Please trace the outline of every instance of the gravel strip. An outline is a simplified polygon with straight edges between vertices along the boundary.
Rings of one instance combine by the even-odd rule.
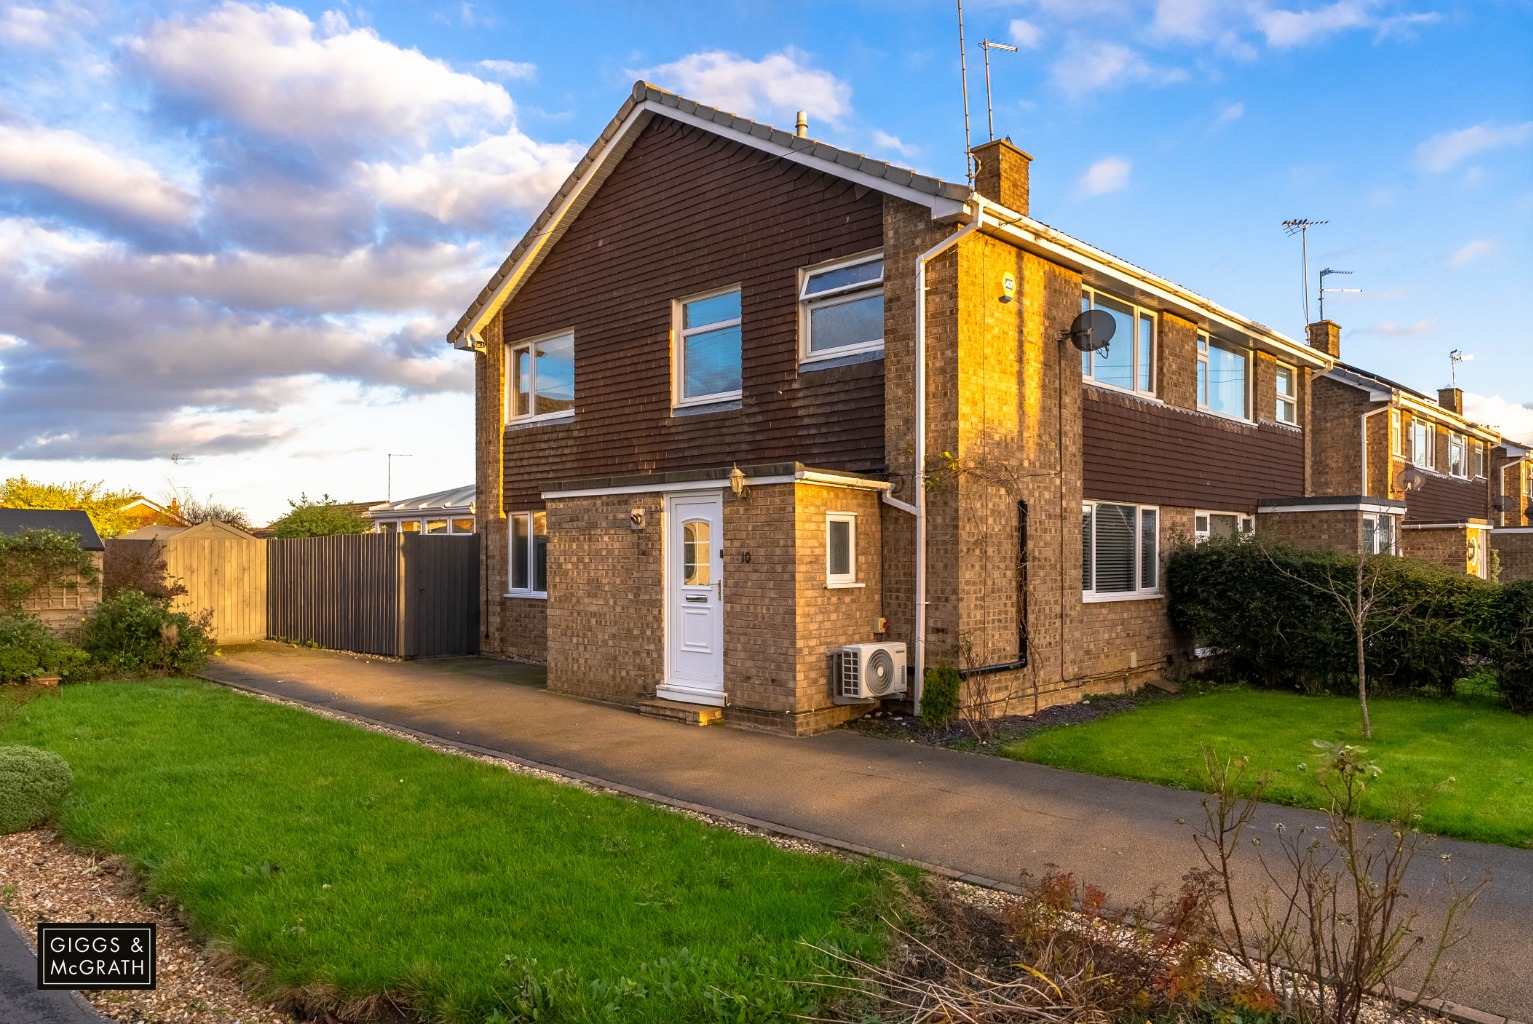
[[[35,951],[36,925],[41,921],[86,922],[153,922],[157,924],[157,988],[153,990],[85,991],[81,993],[98,1013],[121,1024],[290,1024],[292,1017],[255,1003],[242,990],[230,966],[211,963],[202,945],[190,936],[169,907],[148,907],[139,900],[136,886],[117,858],[101,859],[80,853],[49,830],[38,829],[0,837],[0,902],[21,926]]]

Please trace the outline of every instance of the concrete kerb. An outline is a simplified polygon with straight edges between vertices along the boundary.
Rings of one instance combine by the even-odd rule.
[[[311,701],[200,675],[200,679],[227,688],[295,704],[381,730],[403,733],[423,742],[501,760],[598,789],[650,803],[732,822],[758,831],[799,840],[840,851],[917,868],[942,878],[1013,895],[1025,894],[1019,885],[895,854],[719,808],[675,798],[498,750],[346,711],[339,711]],[[1489,1013],[1444,999],[1423,999],[1421,1006],[1460,1024],[1525,1024],[1513,1018]],[[1408,1004],[1413,997],[1394,988],[1389,995],[1401,1004]]]

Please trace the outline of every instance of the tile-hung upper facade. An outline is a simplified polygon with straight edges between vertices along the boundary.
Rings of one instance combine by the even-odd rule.
[[[726,723],[789,732],[820,730],[863,712],[867,705],[837,703],[829,656],[847,644],[904,643],[909,664],[951,662],[1021,710],[1148,681],[1178,655],[1165,616],[1163,565],[1176,541],[1249,532],[1263,500],[1311,494],[1306,453],[1314,374],[1330,369],[1332,358],[1028,217],[1028,156],[1006,141],[979,147],[976,192],[714,110],[641,83],[449,337],[476,357],[478,519],[485,545],[487,653],[547,662],[551,688],[643,706],[659,698],[721,708]],[[1116,327],[1109,345],[1085,353],[1070,340],[1071,322],[1088,309],[1108,313]]]

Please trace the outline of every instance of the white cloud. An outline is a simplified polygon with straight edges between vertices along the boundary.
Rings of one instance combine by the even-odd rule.
[[[1279,48],[1286,48],[1310,43],[1344,30],[1369,26],[1375,23],[1371,8],[1377,7],[1377,0],[1339,0],[1326,6],[1301,11],[1279,10],[1263,10],[1256,15],[1257,26],[1264,34],[1269,45]]]
[[[0,42],[27,47],[43,47],[50,44],[54,37],[54,19],[49,11],[39,7],[9,6],[0,12]]]
[[[872,137],[874,148],[878,150],[890,152],[909,160],[919,154],[921,147],[903,142],[899,137],[879,130],[875,130]]]
[[[1428,171],[1440,173],[1450,170],[1465,160],[1484,152],[1508,146],[1523,144],[1533,139],[1533,121],[1512,125],[1500,125],[1485,123],[1433,136],[1417,146],[1415,154],[1418,165]]]
[[[1138,52],[1121,44],[1078,38],[1052,66],[1051,75],[1057,86],[1068,95],[1080,97],[1095,91],[1122,86],[1136,82],[1163,84],[1184,79],[1187,75],[1179,69],[1158,67],[1150,64]]]
[[[514,130],[453,150],[443,157],[432,153],[409,165],[374,164],[365,169],[365,178],[383,205],[424,213],[445,224],[482,228],[496,223],[508,213],[533,214],[539,211],[567,176],[584,151],[579,145],[539,143]]]
[[[1218,35],[1223,26],[1221,15],[1225,9],[1215,0],[1157,0],[1152,28],[1155,33],[1166,38],[1196,41],[1205,41]]]
[[[1012,44],[1025,49],[1034,49],[1041,45],[1043,38],[1043,31],[1034,23],[1022,18],[1011,19],[1008,30],[1008,35]]]
[[[529,80],[536,77],[537,67],[536,63],[502,60],[480,60],[477,65],[490,73],[504,80]]]
[[[514,106],[503,87],[451,69],[444,63],[385,41],[370,29],[354,28],[332,11],[317,25],[301,12],[274,5],[258,8],[227,0],[224,4],[193,20],[179,17],[157,23],[129,45],[160,90],[203,105],[218,115],[269,136],[301,139],[316,145],[343,138],[371,140],[427,139],[443,128],[459,134],[510,117]]]
[[[1451,267],[1462,267],[1476,260],[1493,254],[1498,251],[1498,246],[1493,242],[1481,239],[1470,241],[1445,257],[1445,262]]]
[[[1104,194],[1120,190],[1128,185],[1132,167],[1130,161],[1120,157],[1113,156],[1100,159],[1091,165],[1078,183],[1077,189],[1080,195],[1091,196]]]
[[[1431,334],[1437,331],[1437,323],[1435,318],[1430,316],[1411,322],[1403,323],[1390,318],[1364,328],[1360,328],[1357,333],[1380,336],[1395,337],[1413,337]]]
[[[757,119],[769,119],[780,125],[793,125],[797,110],[807,110],[812,128],[820,119],[833,127],[841,126],[851,111],[851,87],[830,72],[809,67],[806,55],[791,47],[755,61],[731,52],[715,50],[690,54],[674,62],[638,71],[638,75],[699,102]]]
[[[167,179],[145,161],[118,153],[76,131],[35,126],[0,125],[0,180],[41,189],[109,213],[162,225],[180,224],[190,217],[196,204],[193,196]]]
[[[1395,38],[1412,38],[1415,34],[1414,29],[1422,26],[1439,23],[1442,17],[1436,12],[1412,12],[1386,18],[1378,23],[1376,38],[1380,39]]]
[[[1216,116],[1209,131],[1218,131],[1241,119],[1245,111],[1244,105],[1241,101],[1225,105]]]
[[[1499,395],[1487,396],[1466,392],[1464,396],[1465,417],[1473,421],[1489,425],[1500,431],[1505,436],[1523,443],[1533,442],[1533,410],[1528,403],[1520,403],[1503,398]]]

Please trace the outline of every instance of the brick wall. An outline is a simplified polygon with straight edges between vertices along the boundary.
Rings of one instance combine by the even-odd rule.
[[[1472,527],[1455,527],[1441,526],[1425,528],[1405,527],[1400,531],[1399,552],[1403,556],[1423,560],[1459,572],[1470,571],[1471,565],[1469,547],[1470,537],[1483,546],[1489,531]]]
[[[1360,416],[1365,413],[1386,407],[1381,403],[1373,403],[1366,392],[1325,377],[1313,379],[1310,419],[1311,475],[1311,493],[1317,495],[1359,495],[1362,485]],[[1369,463],[1377,463],[1378,467],[1371,467],[1367,494],[1376,497],[1392,497],[1387,489],[1390,475],[1388,437],[1390,413],[1384,411],[1369,419]]]
[[[1158,345],[1158,362],[1156,376],[1156,395],[1167,404],[1182,409],[1195,410],[1197,406],[1196,379],[1197,357],[1197,324],[1164,311],[1160,316],[1157,341]]]
[[[1498,555],[1500,566],[1500,582],[1510,582],[1518,580],[1533,579],[1533,528],[1491,530],[1490,539],[1491,547]]]
[[[1355,554],[1361,549],[1363,513],[1357,510],[1311,512],[1259,512],[1255,518],[1256,533],[1263,539],[1308,549],[1327,550]]]

